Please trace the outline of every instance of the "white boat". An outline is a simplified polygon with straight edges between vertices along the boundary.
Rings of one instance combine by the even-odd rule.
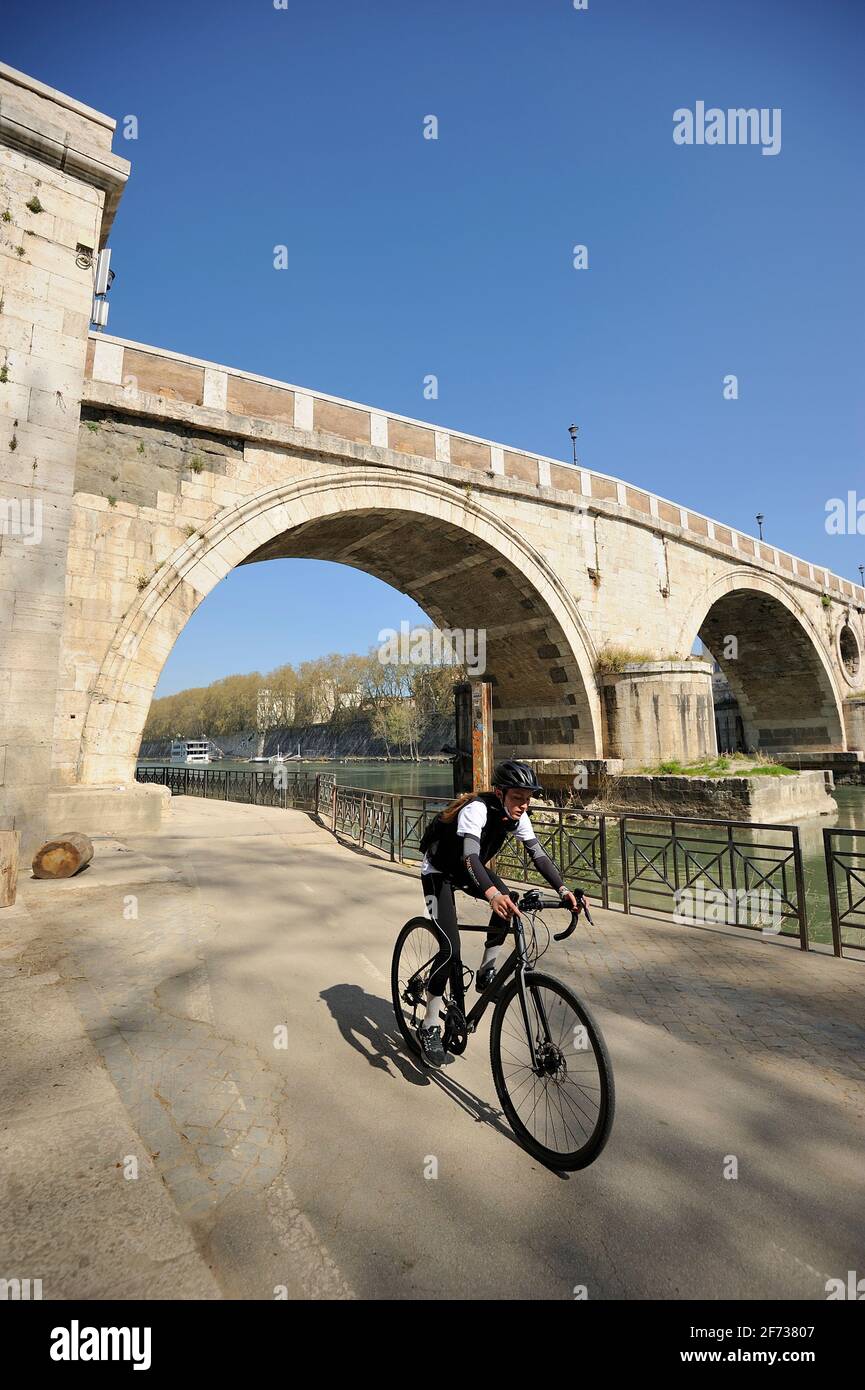
[[[208,764],[212,761],[212,751],[216,749],[210,739],[182,739],[173,741],[171,751],[171,761],[182,761],[188,764],[193,764],[197,765]]]

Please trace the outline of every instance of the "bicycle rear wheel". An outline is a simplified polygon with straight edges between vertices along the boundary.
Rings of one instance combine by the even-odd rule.
[[[433,963],[440,949],[440,943],[428,918],[416,917],[408,921],[401,930],[394,948],[391,972],[392,1000],[397,1023],[409,1049],[418,1057],[422,1054],[417,1038],[417,1029],[425,1017],[427,997],[427,986]]]
[[[563,1171],[586,1167],[601,1153],[611,1130],[615,1104],[612,1066],[601,1031],[588,1009],[570,989],[552,977],[532,971],[525,976],[528,1019],[539,1065],[533,1068],[516,976],[511,980],[496,1003],[490,1030],[490,1057],[498,1099],[518,1139],[530,1153],[549,1166]]]

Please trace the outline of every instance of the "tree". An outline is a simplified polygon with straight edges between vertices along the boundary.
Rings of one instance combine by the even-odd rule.
[[[362,712],[368,717],[373,734],[384,741],[390,757],[390,748],[408,749],[409,756],[417,759],[420,740],[432,722],[453,712],[452,683],[465,677],[465,668],[448,662],[381,662],[377,647],[371,647],[366,655],[333,653],[302,663],[298,671],[288,662],[263,676],[258,672],[226,676],[206,687],[186,690],[152,701],[143,736],[149,740],[202,736],[215,737],[258,729],[259,733],[296,723],[331,724],[336,731]]]

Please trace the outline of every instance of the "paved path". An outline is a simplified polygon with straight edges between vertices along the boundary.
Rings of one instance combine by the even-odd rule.
[[[200,1277],[215,1280],[214,1296],[364,1298],[571,1298],[584,1285],[590,1298],[825,1298],[825,1280],[865,1269],[861,1160],[865,1122],[865,968],[758,939],[595,911],[595,926],[550,951],[545,963],[584,994],[602,1021],[616,1070],[619,1112],[602,1159],[582,1173],[555,1176],[524,1154],[500,1116],[489,1069],[486,1018],[465,1056],[434,1077],[411,1062],[400,1046],[389,1001],[389,962],[396,930],[421,904],[417,873],[346,849],[301,813],[179,798],[162,833],[117,844],[105,840],[88,874],[61,885],[23,884],[22,906],[33,929],[25,945],[8,946],[21,978],[56,972],[106,1070],[153,1174],[200,1257]],[[82,1250],[99,1206],[84,1177],[78,1228],[67,1220],[65,1241]],[[80,1276],[68,1251],[53,1272],[57,1297],[77,1295]],[[123,1227],[122,1204],[135,1184],[126,1183],[109,1214]],[[17,1251],[26,1246],[27,1217],[19,1210]],[[471,935],[467,959],[475,965],[482,938]],[[738,1160],[738,1179],[723,1176],[730,1155]]]

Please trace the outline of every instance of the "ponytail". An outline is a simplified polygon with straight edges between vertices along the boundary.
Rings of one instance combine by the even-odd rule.
[[[448,806],[440,813],[441,820],[446,823],[452,821],[459,813],[464,806],[477,797],[480,793],[472,791],[464,793],[450,802]],[[491,794],[493,789],[487,789],[486,794]]]

